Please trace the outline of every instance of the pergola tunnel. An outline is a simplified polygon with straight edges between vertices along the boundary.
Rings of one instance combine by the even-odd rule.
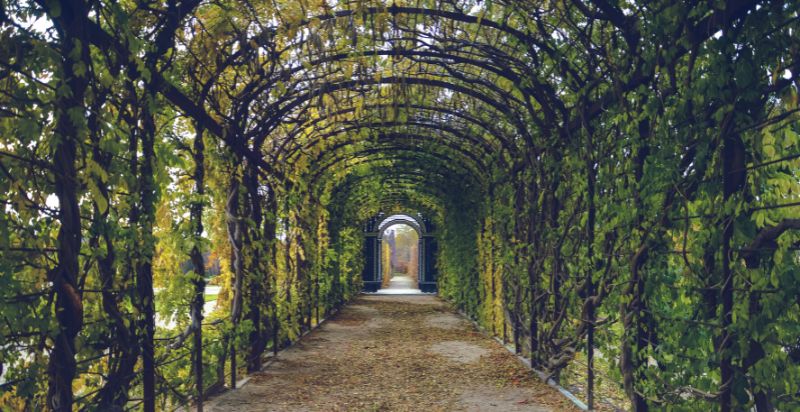
[[[339,314],[364,327],[329,336],[339,339],[372,336],[394,343],[367,315],[399,318],[408,352],[425,359],[412,338],[427,319],[414,298],[435,312],[458,311],[530,364],[526,373],[570,390],[585,409],[754,411],[800,411],[800,1],[469,0],[166,0],[162,1],[14,0],[0,4],[0,410],[201,410],[208,400],[265,370],[266,361]],[[436,332],[447,350],[460,332],[479,347],[478,333],[460,327]],[[498,360],[482,376],[502,376]],[[264,410],[280,409],[263,399]]]

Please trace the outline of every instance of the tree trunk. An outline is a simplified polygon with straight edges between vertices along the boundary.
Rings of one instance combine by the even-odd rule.
[[[78,197],[79,181],[75,165],[78,144],[84,140],[82,136],[86,131],[86,126],[77,119],[83,119],[85,94],[88,84],[86,76],[75,73],[74,68],[80,64],[87,65],[89,60],[85,29],[80,23],[88,13],[88,7],[83,1],[61,1],[59,14],[53,20],[61,39],[62,73],[64,86],[68,89],[68,93],[59,93],[56,102],[56,123],[53,158],[55,192],[59,201],[58,264],[47,273],[55,294],[55,313],[59,328],[53,339],[53,347],[48,362],[48,383],[47,406],[55,411],[72,411],[73,404],[72,382],[76,374],[75,339],[83,326],[83,310],[82,293],[78,287],[79,267],[79,254],[81,246],[81,221]],[[80,52],[75,58],[72,50],[77,46]]]
[[[97,266],[101,288],[102,307],[112,322],[110,332],[113,338],[109,346],[109,369],[104,384],[99,391],[95,401],[99,410],[121,410],[129,399],[128,392],[131,383],[135,377],[134,369],[139,355],[139,345],[136,343],[134,325],[126,325],[125,316],[120,310],[119,301],[115,288],[125,288],[115,282],[116,272],[116,254],[113,235],[114,229],[109,221],[109,206],[112,201],[107,183],[96,175],[95,182],[102,200],[94,199],[94,220],[92,230],[97,236],[90,244],[92,249],[99,250],[105,245],[105,255],[97,257]],[[92,143],[92,159],[108,173],[111,166],[111,155],[101,150],[102,133],[98,117],[106,98],[95,100],[89,119],[89,130]]]
[[[156,129],[154,115],[149,108],[155,98],[155,93],[147,92],[145,96],[141,114],[141,147],[142,159],[140,167],[139,182],[140,209],[141,213],[139,224],[140,241],[139,254],[135,267],[137,291],[141,314],[140,323],[140,330],[144,332],[141,337],[143,382],[143,404],[145,412],[155,412],[155,356],[154,352],[155,314],[152,261],[155,253],[155,240],[153,233],[157,189],[154,176],[155,156],[155,137]]]
[[[196,407],[198,412],[203,412],[203,393],[202,328],[205,285],[205,265],[202,252],[200,247],[203,243],[203,223],[202,219],[205,197],[205,178],[203,129],[196,125],[196,133],[193,148],[193,157],[195,168],[193,176],[195,197],[190,207],[190,224],[192,228],[193,244],[190,255],[194,273],[194,294],[191,306],[191,323],[193,330],[193,342],[192,361],[197,393]]]
[[[229,347],[231,370],[231,387],[235,389],[236,375],[236,353],[235,336],[237,332],[237,327],[242,314],[243,294],[244,261],[242,253],[243,231],[243,223],[240,214],[240,196],[239,189],[241,184],[238,168],[231,173],[226,209],[228,236],[231,247],[231,268],[233,276],[232,283],[233,299],[231,309],[230,319],[232,324],[231,337],[229,341]]]
[[[623,332],[620,359],[620,367],[623,379],[623,386],[634,412],[643,412],[648,410],[648,405],[645,398],[638,393],[635,386],[639,367],[639,356],[638,352],[644,348],[647,342],[644,338],[644,333],[641,322],[645,308],[643,300],[643,295],[645,283],[641,273],[642,268],[649,257],[649,242],[642,238],[641,243],[632,256],[630,266],[631,273],[629,282],[623,293],[630,298],[629,304],[620,304]],[[641,146],[637,149],[634,161],[634,173],[636,181],[634,191],[634,201],[638,212],[635,223],[635,229],[643,233],[644,210],[639,193],[643,183],[645,161],[649,152],[646,140],[649,136],[649,123],[642,121],[639,125],[639,137]]]
[[[263,222],[262,207],[262,198],[259,192],[258,171],[255,165],[248,163],[245,180],[249,204],[250,220],[246,238],[247,244],[243,246],[247,249],[249,266],[247,272],[247,279],[249,295],[246,318],[251,321],[253,330],[249,334],[249,353],[247,359],[247,372],[254,372],[260,370],[262,366],[261,358],[267,343],[267,338],[262,318],[265,314],[264,310],[267,297],[267,271],[263,261],[262,247],[263,248],[261,227]]]
[[[731,240],[733,235],[735,215],[724,216],[721,248],[722,258],[721,266],[722,286],[720,293],[722,308],[720,323],[721,329],[717,351],[720,355],[720,370],[721,384],[719,401],[721,410],[725,412],[732,410],[732,400],[734,381],[734,371],[732,359],[733,341],[734,337],[732,333],[734,293],[734,274],[731,268]],[[726,207],[733,197],[744,188],[746,177],[745,146],[739,135],[735,134],[725,137],[722,147],[723,197]]]

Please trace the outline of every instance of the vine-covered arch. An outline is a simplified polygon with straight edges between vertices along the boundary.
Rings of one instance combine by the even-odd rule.
[[[558,382],[576,378],[589,408],[605,393],[594,385],[600,372],[628,409],[794,410],[800,407],[799,173],[800,5],[791,1],[648,1],[310,0],[181,0],[118,2],[104,0],[0,1],[0,318],[0,409],[167,409],[192,400],[201,406],[207,392],[234,385],[241,372],[260,370],[265,351],[283,348],[370,285],[365,230],[377,217],[412,211],[422,235],[421,288],[438,293]],[[208,281],[221,286],[215,311],[204,311]]]

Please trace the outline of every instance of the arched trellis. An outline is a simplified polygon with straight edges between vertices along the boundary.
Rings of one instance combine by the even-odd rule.
[[[143,373],[132,379],[136,354],[124,359],[130,373],[118,368],[105,380],[118,385],[83,398],[126,403],[128,394],[143,392],[145,408],[153,409],[155,370],[153,349],[153,304],[142,309],[148,323],[127,329],[133,318],[116,317],[116,332],[92,322],[75,324],[85,301],[87,313],[98,314],[90,291],[78,282],[76,260],[91,270],[95,258],[111,262],[101,280],[118,282],[120,290],[102,290],[111,315],[121,302],[153,302],[147,256],[151,256],[156,186],[152,165],[160,165],[156,149],[176,149],[157,138],[155,126],[175,126],[150,110],[157,107],[189,117],[199,137],[190,151],[178,135],[178,151],[196,165],[194,191],[168,206],[192,203],[192,244],[203,245],[203,132],[220,139],[208,141],[235,155],[222,160],[231,170],[230,198],[247,201],[251,220],[231,208],[232,221],[262,221],[258,205],[264,196],[235,197],[246,173],[248,187],[260,178],[276,187],[283,220],[324,239],[327,213],[348,212],[331,217],[351,222],[353,216],[400,208],[444,216],[472,203],[481,213],[465,214],[473,224],[463,233],[465,239],[480,233],[487,273],[498,266],[491,254],[515,242],[504,253],[513,287],[530,289],[530,308],[511,307],[516,346],[528,344],[536,365],[558,372],[573,350],[586,347],[590,374],[596,304],[617,314],[616,301],[623,302],[621,374],[633,407],[719,401],[721,409],[750,407],[769,410],[769,401],[783,402],[792,394],[764,379],[758,363],[791,351],[754,333],[754,340],[735,345],[731,337],[751,330],[751,325],[775,325],[779,317],[754,319],[765,302],[797,284],[774,276],[780,287],[750,289],[769,272],[778,235],[797,226],[796,220],[776,220],[773,228],[758,220],[778,218],[751,213],[786,206],[753,201],[786,200],[782,179],[761,173],[796,158],[790,145],[768,145],[774,137],[753,133],[764,124],[786,126],[779,102],[797,90],[796,3],[734,1],[717,3],[628,2],[632,9],[619,9],[614,2],[495,2],[495,13],[474,13],[460,2],[432,2],[417,8],[382,5],[341,11],[352,2],[286,20],[277,14],[260,15],[280,2],[218,25],[207,23],[216,2],[174,0],[140,9],[136,1],[108,13],[101,9],[114,2],[73,2],[82,6],[59,10],[57,2],[26,2],[36,12],[59,23],[49,36],[14,36],[26,27],[6,27],[20,56],[45,45],[61,58],[56,64],[36,58],[3,66],[3,84],[44,64],[41,86],[25,84],[48,96],[40,104],[16,104],[19,116],[51,106],[49,79],[65,81],[54,101],[58,109],[39,118],[45,123],[64,118],[64,108],[83,106],[92,124],[119,126],[120,134],[106,133],[102,127],[71,128],[63,121],[57,126],[58,138],[3,145],[3,176],[16,180],[10,191],[23,193],[20,204],[34,203],[29,222],[45,214],[59,225],[59,241],[32,245],[42,257],[57,251],[58,265],[36,284],[57,303],[54,366],[109,353],[109,364],[117,364],[119,349],[143,347]],[[691,301],[699,289],[705,308],[686,314],[694,328],[714,338],[694,348],[720,367],[691,367],[704,381],[689,381],[681,374],[661,375],[668,351],[649,351],[648,346],[675,338],[659,328],[683,319],[669,318],[668,323],[642,292],[663,286],[659,276],[678,272],[695,283],[674,288]],[[382,116],[374,107],[394,107],[404,101],[380,93],[382,90],[439,89],[431,102],[412,102],[408,116],[416,125],[412,138],[408,124],[389,125],[383,139],[361,134],[358,127],[334,137],[336,124],[361,122]],[[102,241],[144,254],[136,263],[137,292],[112,270],[130,263],[102,253]],[[321,97],[334,94],[350,100],[355,93],[370,93],[347,116],[333,115]],[[474,116],[445,132],[453,120],[445,116],[429,117],[427,104],[450,104]],[[321,259],[326,243],[294,232],[287,254],[308,250]],[[54,376],[52,394],[70,403],[72,370]],[[101,224],[128,216],[134,236],[120,236]],[[202,330],[202,279],[192,304],[194,332]],[[455,199],[452,182],[467,174],[472,187],[481,189]],[[316,44],[324,33],[346,36],[348,19],[354,28],[352,41]],[[68,350],[76,334],[115,340]],[[246,234],[274,238],[274,214],[267,213],[264,227]],[[557,282],[573,282],[564,292],[574,306],[553,311],[551,301],[564,301]],[[396,18],[384,28],[368,28],[366,15]],[[54,182],[60,203],[59,211],[36,201],[52,192]],[[4,17],[30,14],[14,2],[0,5]],[[14,118],[5,136],[26,135],[27,125]],[[74,36],[84,48],[81,54],[58,42]],[[704,204],[739,202],[721,212],[704,210]],[[198,399],[202,399],[202,356],[197,352]],[[92,68],[85,76],[59,79],[61,72]],[[29,252],[29,244],[11,245],[14,260]],[[126,34],[137,33],[146,39],[144,48],[129,43]],[[24,218],[11,226],[12,235],[28,234]],[[303,277],[313,273],[306,258],[295,259]],[[128,143],[128,153],[103,153],[118,142]],[[519,338],[520,322],[528,320],[529,343]],[[508,166],[488,154],[500,144]],[[192,43],[209,31],[209,50]],[[125,185],[105,177],[125,170]],[[574,336],[555,326],[581,324]],[[27,265],[28,269],[50,268],[55,260]],[[398,59],[390,77],[381,62]],[[657,385],[645,370],[657,363]],[[382,194],[366,198],[364,191],[381,187]],[[417,146],[415,139],[446,137]],[[469,293],[474,283],[453,283]],[[459,227],[443,223],[440,234]],[[170,81],[190,76],[179,88]],[[558,317],[570,309],[573,322]],[[196,73],[210,66],[208,78]],[[264,246],[250,243],[248,253]],[[697,99],[696,90],[711,91]]]
[[[452,122],[453,118],[460,119],[473,124],[482,129],[491,136],[499,140],[504,151],[513,155],[514,151],[509,149],[511,144],[503,137],[505,132],[498,130],[496,126],[490,125],[488,120],[481,120],[468,114],[454,110],[442,107],[431,107],[422,105],[413,104],[409,105],[404,105],[399,109],[406,110],[410,108],[416,110],[417,113],[426,111],[438,114],[442,117],[439,121],[446,120]],[[322,121],[328,119],[329,115],[325,115],[307,123],[297,126],[296,130],[288,134],[287,137],[274,155],[279,158],[285,150],[290,157],[292,152],[299,148],[287,149],[286,146],[290,141],[297,145],[302,144],[304,148],[314,145],[317,140],[323,140],[331,136],[328,135],[318,136],[310,142],[294,142],[297,135],[304,128],[314,128]],[[362,109],[380,109],[384,110],[396,108],[390,105],[367,105]],[[344,108],[330,115],[333,116],[351,113],[355,112],[355,108]],[[431,125],[431,121],[423,122],[422,119],[414,119],[418,124]],[[371,121],[369,123],[381,123],[383,122]],[[486,145],[486,142],[481,142],[480,145]],[[344,123],[347,124],[352,123],[352,120]],[[443,118],[448,115],[452,118]],[[366,126],[363,123],[358,126]]]
[[[366,292],[375,292],[381,287],[383,270],[380,255],[384,233],[387,228],[396,224],[404,224],[413,228],[418,233],[418,252],[419,260],[417,278],[418,287],[423,292],[437,292],[437,278],[435,261],[436,251],[436,239],[431,222],[420,214],[404,213],[398,213],[387,216],[383,213],[379,213],[366,221],[364,225],[364,242],[363,251],[365,259],[365,265],[362,273],[363,287]]]

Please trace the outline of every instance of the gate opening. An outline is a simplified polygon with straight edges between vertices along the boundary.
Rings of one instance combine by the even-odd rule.
[[[435,293],[437,289],[437,274],[435,262],[437,247],[434,226],[431,221],[420,214],[394,214],[387,216],[383,213],[378,213],[364,223],[364,241],[363,250],[365,263],[362,274],[364,292],[399,293]]]
[[[395,291],[404,293],[419,292],[418,282],[419,274],[419,236],[415,229],[405,223],[391,225],[384,229],[382,239],[381,261],[382,277],[381,292]]]

